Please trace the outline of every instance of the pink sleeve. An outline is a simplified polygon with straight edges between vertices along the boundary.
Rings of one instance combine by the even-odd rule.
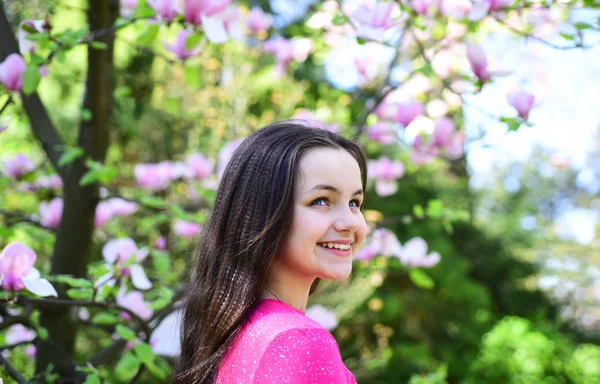
[[[255,384],[289,383],[294,384],[344,384],[354,382],[349,380],[350,373],[342,362],[338,346],[332,335],[326,329],[312,328],[306,329],[291,329],[283,332],[271,341],[262,357],[255,375]]]

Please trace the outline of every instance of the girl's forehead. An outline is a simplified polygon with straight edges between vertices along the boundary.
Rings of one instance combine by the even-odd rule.
[[[354,190],[361,187],[362,183],[360,168],[355,158],[347,151],[343,149],[323,148],[316,148],[308,151],[300,158],[298,173],[298,182],[297,186],[300,191],[306,191],[312,188],[316,184],[328,184],[339,187],[347,187]]]

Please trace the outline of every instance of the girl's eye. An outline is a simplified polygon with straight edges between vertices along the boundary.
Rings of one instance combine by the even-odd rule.
[[[361,201],[357,199],[353,199],[355,200],[350,201],[350,206],[353,207],[360,208],[361,206]]]
[[[311,204],[311,205],[322,206],[326,206],[328,203],[327,199],[323,198],[316,198]]]

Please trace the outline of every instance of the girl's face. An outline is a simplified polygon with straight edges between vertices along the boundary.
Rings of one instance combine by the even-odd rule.
[[[294,214],[290,232],[279,253],[275,264],[281,269],[286,270],[288,277],[310,280],[317,278],[341,280],[349,276],[352,268],[352,261],[366,235],[366,224],[360,208],[363,202],[363,194],[360,167],[350,153],[343,149],[317,148],[306,152],[300,160],[294,200]]]

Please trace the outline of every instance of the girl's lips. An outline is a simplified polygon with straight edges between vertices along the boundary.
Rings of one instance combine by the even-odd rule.
[[[320,245],[318,245],[318,246],[327,251],[337,256],[342,257],[347,257],[352,255],[352,249],[343,250],[334,248],[330,248]]]

